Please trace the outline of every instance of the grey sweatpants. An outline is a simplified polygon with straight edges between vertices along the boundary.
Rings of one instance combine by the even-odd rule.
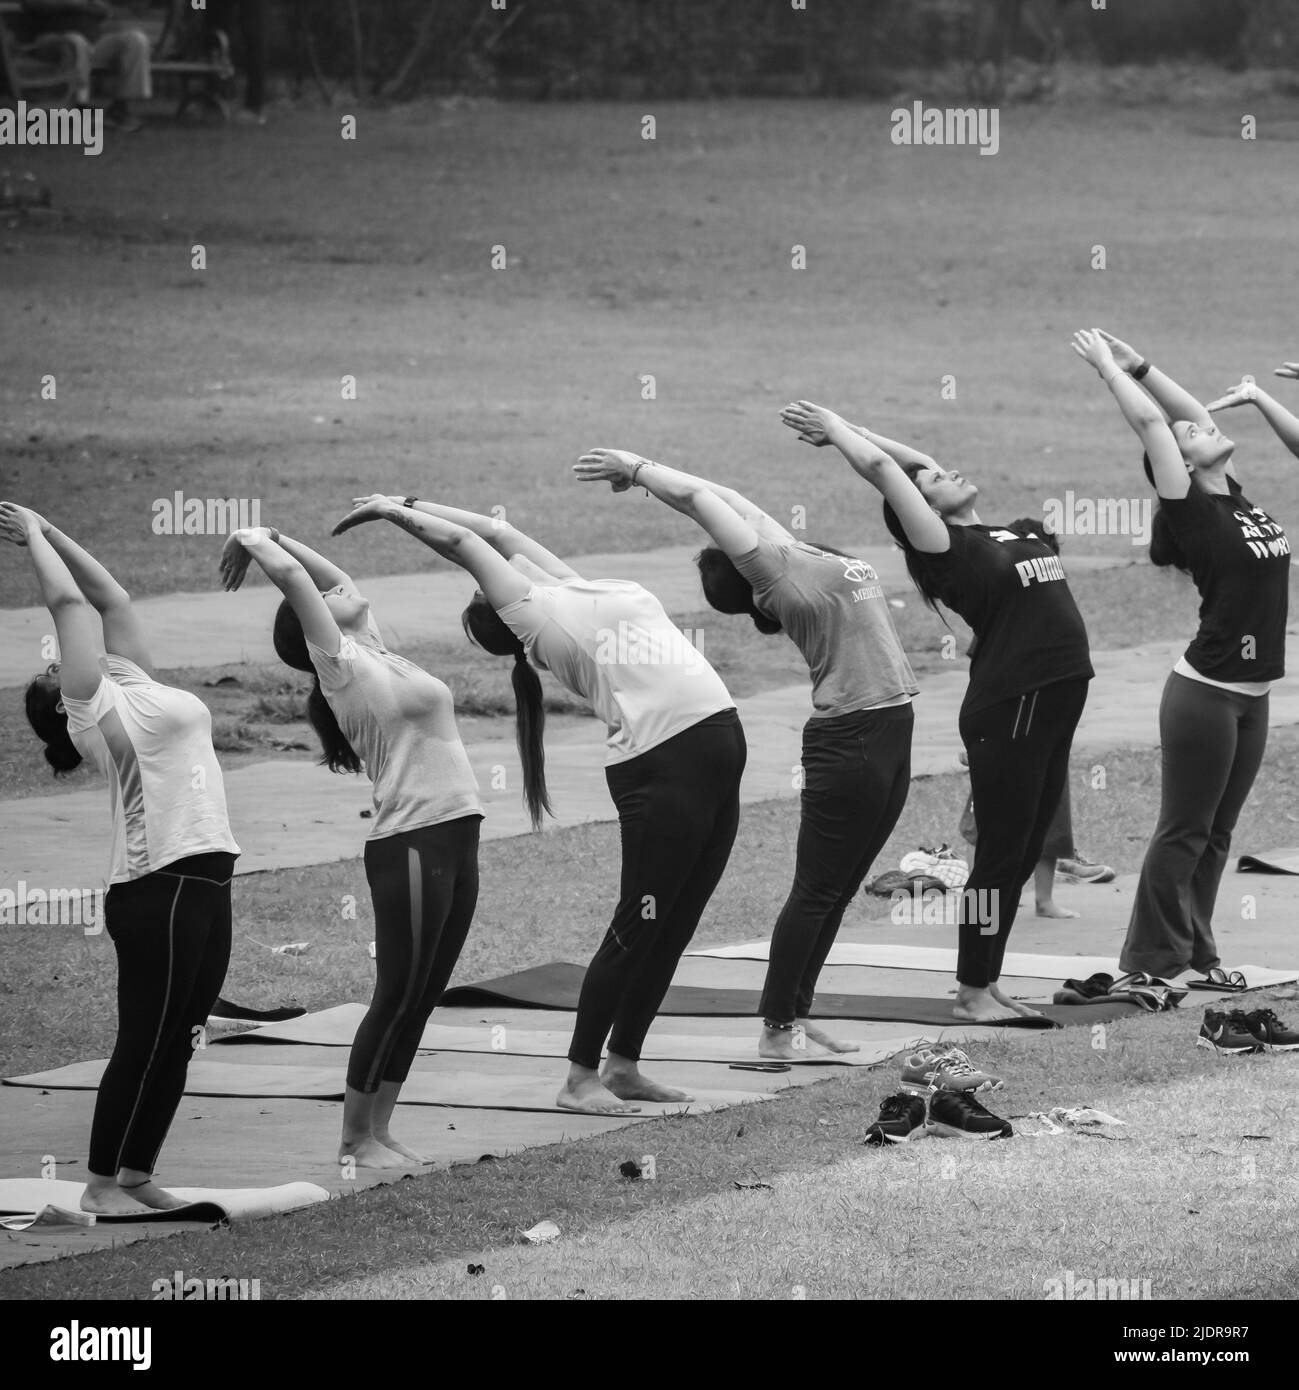
[[[1173,673],[1167,681],[1160,706],[1162,780],[1160,817],[1146,854],[1120,963],[1123,972],[1140,971],[1169,978],[1189,968],[1202,972],[1221,963],[1210,925],[1236,822],[1261,764],[1268,734],[1269,696],[1243,696]]]

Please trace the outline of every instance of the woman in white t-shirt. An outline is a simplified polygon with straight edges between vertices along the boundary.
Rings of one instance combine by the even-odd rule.
[[[445,989],[471,925],[478,894],[478,841],[482,815],[477,783],[456,727],[452,697],[445,683],[386,648],[365,600],[347,574],[322,556],[270,527],[238,530],[228,539],[221,562],[224,587],[238,589],[252,558],[284,595],[275,622],[275,648],[285,664],[316,676],[307,708],[331,771],[365,772],[373,785],[374,816],[363,855],[375,913],[376,984],[373,998],[356,1034],[349,1059],[339,1161],[365,1167],[396,1168],[430,1161],[392,1136],[391,1117],[430,1016]]]
[[[155,680],[146,643],[129,595],[97,560],[38,514],[8,502],[0,503],[0,535],[28,550],[45,605],[54,621],[62,661],[28,686],[26,712],[56,774],[72,770],[85,758],[96,764],[108,783],[112,816],[111,883],[104,901],[104,923],[118,958],[118,1035],[98,1089],[92,1125],[84,1211],[127,1217],[185,1205],[153,1181],[154,1166],[184,1091],[188,1065],[224,979],[231,947],[231,881],[239,849],[229,828],[222,776],[212,745],[210,713],[198,697]]]
[[[619,813],[622,849],[621,897],[610,927],[583,980],[570,1056],[570,1073],[556,1100],[559,1106],[588,1113],[635,1113],[638,1101],[680,1103],[692,1097],[646,1078],[638,1069],[642,1044],[705,907],[725,869],[738,827],[740,781],[747,751],[735,706],[721,679],[670,620],[655,596],[634,582],[587,579],[518,529],[483,515],[420,501],[376,496],[360,500],[334,533],[369,520],[388,519],[473,575],[481,588],[463,615],[467,635],[492,654],[513,657],[519,740],[527,804],[536,827],[549,804],[544,781],[542,687],[529,659],[591,705],[607,727],[606,779]],[[601,1067],[606,1037],[610,1053]]]
[[[747,613],[763,633],[785,632],[803,654],[812,679],[812,714],[803,730],[801,812],[794,881],[773,929],[766,980],[759,1008],[765,1024],[758,1048],[763,1058],[799,1060],[806,1039],[834,1052],[853,1052],[857,1046],[841,1043],[810,1020],[817,982],[846,910],[897,823],[909,792],[915,678],[895,631],[884,591],[873,568],[859,559],[802,542],[738,492],[620,450],[596,449],[581,458],[574,470],[581,481],[609,481],[617,492],[636,484],[700,525],[715,543],[697,557],[707,600],[720,611]]]

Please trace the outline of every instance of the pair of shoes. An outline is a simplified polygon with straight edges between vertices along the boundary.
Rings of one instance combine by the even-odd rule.
[[[994,1091],[1002,1089],[1003,1080],[994,1074],[984,1072],[974,1067],[966,1053],[954,1047],[937,1046],[923,1049],[905,1059],[901,1073],[901,1090],[922,1096],[932,1089],[952,1090],[965,1092]]]
[[[1076,854],[1073,858],[1057,860],[1056,868],[1057,876],[1092,883],[1106,883],[1112,881],[1116,876],[1115,870],[1107,865],[1093,863],[1081,854]]]
[[[1245,1054],[1265,1051],[1278,1052],[1299,1050],[1299,1034],[1278,1018],[1272,1009],[1257,1009],[1247,1013],[1239,1010],[1226,1012],[1207,1009],[1196,1045],[1209,1048],[1220,1054]]]
[[[1187,988],[1144,972],[1132,972],[1114,981],[1109,992],[1112,997],[1125,999],[1153,1012],[1164,1011],[1178,1007],[1188,994]]]
[[[951,1090],[931,1090],[925,1098],[900,1091],[882,1101],[879,1118],[866,1131],[864,1144],[874,1146],[911,1142],[926,1135],[974,1140],[1013,1137],[1013,1130],[1008,1122],[994,1115],[974,1100],[970,1092]]]

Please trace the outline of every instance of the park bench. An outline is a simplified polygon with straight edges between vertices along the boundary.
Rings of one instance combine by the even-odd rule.
[[[221,31],[208,31],[200,14],[195,12],[187,0],[167,0],[165,17],[131,16],[132,23],[148,35],[151,42],[151,74],[156,84],[159,79],[178,81],[179,99],[174,113],[178,119],[195,103],[204,103],[226,120],[229,115],[228,100],[234,89],[234,70],[226,35]],[[23,41],[23,12],[20,0],[0,1],[0,100],[59,105],[67,104],[73,98],[73,68],[71,51],[54,58],[29,52]]]

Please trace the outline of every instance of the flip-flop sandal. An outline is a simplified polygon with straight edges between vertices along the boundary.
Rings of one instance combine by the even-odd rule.
[[[1186,988],[1197,990],[1210,990],[1231,993],[1245,991],[1248,987],[1246,979],[1240,971],[1227,972],[1218,967],[1213,967],[1206,974],[1205,979],[1188,981]]]
[[[1126,974],[1114,980],[1108,989],[1111,994],[1125,993],[1134,988],[1149,987],[1155,983],[1154,977],[1145,972],[1136,971]]]
[[[1069,1003],[1073,1004],[1097,1002],[1106,998],[1113,982],[1112,977],[1103,973],[1096,973],[1083,982],[1073,979],[1066,980],[1054,1000],[1055,1003]],[[1062,999],[1060,995],[1070,995]]]

